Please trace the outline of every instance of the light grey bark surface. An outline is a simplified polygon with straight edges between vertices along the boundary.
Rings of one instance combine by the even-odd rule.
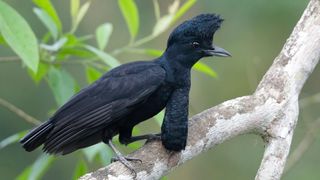
[[[227,140],[242,134],[253,133],[262,136],[266,144],[265,152],[256,176],[256,180],[280,179],[283,171],[290,148],[292,138],[299,114],[298,97],[305,82],[312,72],[319,60],[320,56],[320,4],[319,0],[311,0],[309,4],[280,53],[261,81],[254,94],[230,100],[202,112],[196,115],[189,120],[189,130],[188,141],[186,149],[179,153],[175,153],[165,150],[160,141],[154,141],[146,144],[141,148],[131,154],[129,156],[141,159],[143,163],[137,162],[132,162],[137,172],[137,179],[157,179],[171,171],[176,167],[190,159]],[[87,174],[80,178],[81,180],[110,179],[133,179],[133,174],[120,163],[116,162],[94,172]]]

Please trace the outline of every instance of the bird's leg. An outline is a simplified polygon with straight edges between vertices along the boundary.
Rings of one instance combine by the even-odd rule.
[[[136,172],[133,167],[129,162],[130,161],[140,161],[141,163],[141,160],[136,158],[126,157],[119,151],[117,149],[112,142],[111,138],[107,143],[112,150],[113,150],[116,155],[116,157],[113,157],[111,160],[111,162],[119,161],[131,171],[134,173],[134,177],[136,177]]]
[[[134,136],[127,138],[121,138],[120,136],[120,142],[123,144],[127,145],[133,142],[141,140],[148,140],[146,141],[155,140],[160,140],[161,138],[161,133],[157,133],[159,134],[148,134],[136,136]]]

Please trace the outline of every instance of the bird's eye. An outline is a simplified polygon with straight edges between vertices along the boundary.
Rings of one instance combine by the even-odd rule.
[[[197,42],[192,42],[192,46],[195,48],[197,48],[201,45]]]

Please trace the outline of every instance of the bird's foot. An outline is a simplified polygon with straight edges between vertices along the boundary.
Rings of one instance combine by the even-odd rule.
[[[123,156],[118,156],[116,157],[112,157],[111,160],[112,163],[118,161],[120,162],[134,174],[134,178],[133,178],[134,180],[137,176],[137,173],[133,167],[130,163],[129,161],[140,161],[141,164],[143,162],[140,159],[136,158],[129,157]]]

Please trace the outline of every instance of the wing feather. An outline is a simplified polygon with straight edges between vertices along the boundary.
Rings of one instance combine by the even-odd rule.
[[[84,141],[94,134],[95,135],[117,121],[135,110],[136,105],[145,101],[162,84],[165,78],[165,71],[158,64],[147,62],[136,63],[128,64],[112,70],[107,73],[100,79],[93,84],[87,87],[71,98],[71,100],[61,107],[50,120],[54,126],[44,143],[44,150],[50,153],[69,153],[77,149],[77,148],[86,146],[80,142],[84,142],[90,146],[90,142]]]

